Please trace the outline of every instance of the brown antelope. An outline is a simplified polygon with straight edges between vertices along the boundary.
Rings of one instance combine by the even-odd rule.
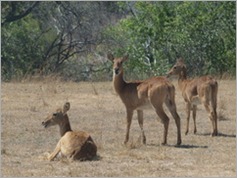
[[[197,78],[191,79],[187,79],[186,65],[184,63],[183,59],[179,58],[176,63],[171,69],[168,73],[167,76],[168,77],[172,75],[176,75],[179,77],[178,80],[178,85],[181,91],[182,91],[182,95],[186,103],[187,121],[186,129],[185,134],[187,135],[189,131],[189,122],[191,109],[193,111],[194,131],[194,135],[197,131],[196,126],[196,115],[197,105],[201,102],[204,106],[206,110],[209,114],[209,120],[210,118],[212,124],[213,130],[211,135],[215,137],[218,133],[217,128],[217,114],[216,110],[217,106],[217,99],[218,85],[217,81],[210,76],[204,76]]]
[[[49,155],[48,159],[51,161],[57,156],[60,151],[62,155],[67,157],[73,160],[89,160],[94,159],[92,158],[96,156],[97,148],[97,147],[89,134],[83,131],[72,131],[67,113],[67,112],[70,108],[70,103],[66,102],[63,107],[63,109],[57,109],[56,112],[48,116],[45,121],[42,122],[42,125],[46,128],[47,128],[54,125],[59,125],[61,138],[52,154]]]
[[[175,100],[175,89],[172,83],[171,83],[164,77],[154,77],[143,81],[125,82],[123,76],[123,62],[128,61],[128,55],[120,58],[116,58],[111,54],[107,54],[107,58],[113,62],[113,82],[114,88],[117,93],[124,104],[126,109],[126,113],[127,125],[126,135],[124,143],[126,144],[129,139],[129,133],[133,114],[136,109],[138,117],[138,122],[141,129],[143,144],[146,144],[146,139],[145,134],[143,128],[143,110],[146,109],[151,108],[155,109],[156,113],[159,117],[163,123],[164,127],[163,139],[162,144],[167,144],[167,138],[169,122],[169,118],[164,111],[163,107],[163,103],[165,103],[175,120],[177,128],[177,145],[181,144],[180,119],[179,115],[177,114]]]

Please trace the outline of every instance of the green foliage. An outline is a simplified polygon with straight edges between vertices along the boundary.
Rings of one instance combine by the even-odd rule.
[[[26,75],[38,74],[42,75],[46,75],[55,73],[65,75],[62,77],[65,77],[78,74],[78,69],[73,65],[77,63],[81,70],[85,64],[87,66],[81,59],[89,54],[93,55],[95,47],[102,42],[100,34],[102,28],[111,22],[110,20],[116,21],[117,16],[120,17],[116,3],[112,2],[89,2],[75,1],[71,2],[67,1],[38,2],[19,2],[11,1],[9,2],[3,2],[1,7],[2,13],[1,19],[2,25],[2,54],[1,58],[2,64],[2,81],[10,80],[13,78],[21,78]],[[86,71],[86,77],[72,77],[76,80],[82,78],[83,80],[92,76]]]
[[[42,53],[44,49],[45,43],[48,39],[41,36],[41,30],[40,30],[38,21],[30,15],[25,18],[16,22],[7,24],[2,28],[2,49],[1,47],[2,53],[1,59],[2,65],[2,72],[3,80],[8,80],[15,76],[20,77],[30,71],[36,67],[35,65],[39,65]]]
[[[6,1],[1,4],[2,16],[1,38],[2,42],[1,49],[1,68],[2,80],[6,81],[16,77],[21,77],[28,74],[33,74],[39,71],[45,74],[50,74],[56,72],[62,74],[64,78],[74,79],[75,81],[86,80],[108,79],[108,73],[111,74],[111,63],[106,61],[106,53],[110,51],[116,56],[121,56],[129,53],[129,61],[126,62],[125,68],[127,78],[140,79],[155,75],[164,75],[175,62],[177,57],[183,57],[189,69],[188,73],[193,75],[210,74],[219,75],[226,74],[235,75],[236,65],[236,6],[236,2],[220,1],[215,2],[187,1],[182,2],[156,1],[98,2],[71,2],[67,1],[45,2],[10,2]]]
[[[119,24],[115,26],[107,32],[112,36],[118,38],[122,35],[121,39],[115,39],[118,41],[123,40],[125,45],[123,47],[117,46],[113,49],[116,51],[121,51],[124,53],[129,53],[130,59],[128,66],[131,70],[143,72],[147,75],[162,75],[166,73],[170,67],[174,64],[177,57],[183,57],[193,75],[210,74],[220,74],[229,73],[235,76],[235,63],[236,55],[235,38],[236,34],[235,27],[235,2],[136,2],[130,6],[133,15],[121,20]],[[121,3],[123,8],[126,6]]]

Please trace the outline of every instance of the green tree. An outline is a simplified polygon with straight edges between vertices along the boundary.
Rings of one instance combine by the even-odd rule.
[[[49,40],[43,37],[42,38],[42,33],[39,27],[39,23],[30,15],[19,21],[13,23],[5,24],[2,28],[2,48],[1,46],[2,54],[1,58],[2,66],[2,76],[4,80],[10,79],[13,77],[21,77],[33,69],[37,68],[39,64],[42,57],[42,54],[45,49],[44,44]]]
[[[118,13],[115,2],[65,2],[57,1],[55,2],[2,2],[2,14],[1,18],[2,26],[2,54],[1,58],[2,64],[2,80],[9,80],[14,77],[17,76],[21,77],[27,74],[39,73],[45,75],[52,73],[61,73],[67,62],[75,64],[75,60],[79,60],[83,57],[93,52],[97,45],[101,43],[101,37],[100,33],[103,27],[110,23],[112,18],[116,17]]]
[[[209,74],[219,74],[228,73],[235,74],[235,53],[236,49],[235,44],[235,2],[135,2],[127,3],[120,3],[122,7],[130,9],[131,15],[126,18],[121,20],[120,23],[107,31],[113,38],[122,36],[125,45],[122,47],[116,45],[114,49],[119,55],[123,55],[120,53],[129,53],[131,59],[128,65],[134,71],[142,71],[148,75],[162,75],[166,73],[170,66],[174,64],[177,57],[183,57],[187,64],[189,71],[194,75]]]

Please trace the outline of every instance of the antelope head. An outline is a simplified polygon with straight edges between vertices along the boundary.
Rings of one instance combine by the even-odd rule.
[[[177,59],[176,63],[170,70],[167,75],[167,77],[169,77],[175,75],[182,76],[180,77],[185,76],[186,78],[186,64],[185,66],[184,62],[182,58],[178,58],[180,59]]]
[[[113,72],[115,76],[121,74],[123,72],[123,68],[122,66],[123,62],[127,61],[128,59],[128,55],[123,56],[125,57],[118,58],[114,58],[114,57],[113,55],[109,53],[107,56],[107,58],[113,62]]]
[[[57,109],[55,113],[54,111],[54,113],[49,115],[42,123],[42,125],[46,128],[50,127],[51,126],[58,125],[62,125],[65,121],[65,117],[67,113],[67,112],[70,108],[70,103],[68,102],[66,102],[63,107],[63,109]]]

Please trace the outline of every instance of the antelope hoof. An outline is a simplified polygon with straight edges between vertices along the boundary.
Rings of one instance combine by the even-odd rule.
[[[177,146],[181,145],[182,141],[180,139],[177,143]]]
[[[214,132],[210,135],[213,137],[218,135],[217,132]]]
[[[50,157],[52,156],[48,156],[48,160],[51,161],[52,161],[54,160]]]
[[[194,130],[194,134],[196,134],[196,132],[198,131]]]
[[[124,143],[125,146],[128,142],[128,140],[125,140]]]
[[[186,136],[188,133],[188,131],[186,131],[185,134]]]
[[[146,145],[146,138],[144,136],[143,140],[143,144]]]
[[[162,142],[161,145],[163,146],[167,145],[167,142]]]

